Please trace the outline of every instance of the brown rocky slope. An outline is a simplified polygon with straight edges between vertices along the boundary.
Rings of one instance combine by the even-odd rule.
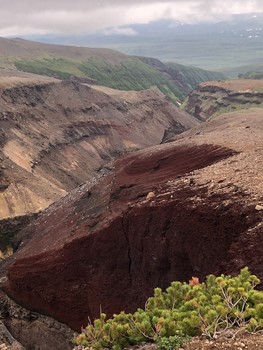
[[[35,222],[24,231],[24,235],[32,238],[29,242],[25,241],[14,257],[14,262],[9,268],[7,281],[1,285],[9,295],[24,306],[50,315],[77,330],[99,314],[101,309],[109,315],[122,310],[131,311],[144,304],[146,297],[152,294],[152,289],[157,286],[165,288],[172,280],[187,280],[194,275],[203,279],[208,273],[236,273],[246,265],[262,279],[263,187],[262,175],[263,163],[263,122],[261,109],[253,109],[219,116],[177,137],[174,142],[154,147],[123,157],[117,161],[113,172],[94,183],[87,183],[79,187],[45,211]]]
[[[36,212],[43,209],[81,183],[92,178],[96,172],[107,171],[103,167],[119,155],[131,150],[138,149],[160,143],[166,129],[172,128],[176,134],[196,125],[195,119],[181,111],[168,101],[162,93],[155,89],[138,92],[129,92],[115,91],[101,87],[91,87],[74,82],[63,82],[59,80],[22,73],[5,73],[1,72],[0,78],[0,219]]]
[[[211,82],[201,83],[196,90],[190,93],[184,104],[184,110],[203,122],[213,115],[217,115],[222,113],[231,112],[236,110],[247,109],[252,107],[263,108],[263,86],[262,81],[249,79],[236,79],[238,80]]]

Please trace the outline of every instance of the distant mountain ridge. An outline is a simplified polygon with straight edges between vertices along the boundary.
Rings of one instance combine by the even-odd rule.
[[[243,67],[257,64],[263,60],[262,49],[263,27],[263,13],[250,13],[248,14],[234,15],[223,21],[192,24],[188,24],[172,20],[161,20],[155,21],[145,24],[133,24],[124,27],[120,27],[120,31],[109,30],[105,30],[91,34],[84,34],[76,37],[51,35],[47,36],[32,36],[28,38],[45,42],[88,46],[105,47],[121,51],[130,55],[153,57],[165,62],[174,62],[206,69],[220,71],[231,76],[236,76],[240,73],[244,72]],[[119,34],[124,28],[129,28],[132,35]]]

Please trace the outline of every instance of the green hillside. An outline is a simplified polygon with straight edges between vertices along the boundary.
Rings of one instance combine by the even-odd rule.
[[[21,71],[54,77],[65,80],[77,78],[87,79],[87,82],[92,82],[112,88],[124,90],[139,90],[156,87],[169,97],[174,102],[180,102],[195,88],[198,83],[210,80],[216,80],[225,78],[222,74],[218,73],[210,72],[200,69],[173,64],[166,65],[157,59],[129,56],[113,50],[44,44],[20,39],[6,39],[0,38],[0,67],[6,69],[16,69]]]
[[[171,82],[159,71],[133,57],[127,59],[118,64],[111,64],[104,59],[98,56],[96,57],[92,57],[85,61],[79,62],[61,58],[34,60],[18,60],[14,62],[17,69],[27,72],[56,77],[62,79],[68,79],[73,76],[94,80],[98,84],[117,89],[124,90],[143,90],[155,86],[157,87],[174,101],[180,100],[184,98],[185,94],[180,88]]]
[[[15,60],[14,64],[18,70],[43,75],[51,76],[63,79],[68,79],[74,76],[82,78],[91,79],[98,84],[121,90],[140,90],[149,88],[155,86],[168,96],[175,102],[183,100],[187,94],[201,82],[211,80],[224,79],[223,75],[219,73],[209,72],[201,69],[172,64],[168,65],[163,65],[166,69],[161,70],[136,57],[129,57],[125,60],[116,64],[109,63],[106,59],[97,56],[93,56],[84,61],[80,62],[62,58],[49,58],[33,60]]]
[[[154,58],[142,57],[137,57],[141,60],[148,65],[162,73],[172,82],[178,86],[184,93],[184,95],[187,95],[201,83],[201,82],[219,80],[225,80],[226,77],[221,73],[217,72],[207,71],[206,70],[194,67],[186,66],[180,64],[172,63],[164,63],[159,60]]]
[[[222,73],[210,71],[195,67],[185,66],[180,64],[172,63],[170,63],[166,64],[166,65],[182,76],[191,89],[195,89],[199,83],[207,81],[223,80],[226,78]]]
[[[240,78],[251,79],[255,79],[259,80],[263,79],[263,71],[249,71],[247,72],[239,75]]]

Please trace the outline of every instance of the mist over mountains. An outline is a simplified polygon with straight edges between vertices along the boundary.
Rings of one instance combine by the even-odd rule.
[[[49,43],[56,43],[82,46],[105,47],[118,50],[130,55],[154,57],[166,62],[175,62],[207,69],[220,71],[234,77],[249,70],[256,65],[260,67],[263,61],[262,47],[263,35],[263,13],[249,14],[233,15],[229,20],[218,22],[206,22],[195,24],[186,24],[178,21],[168,20],[160,20],[151,22],[147,24],[134,24],[127,26],[117,27],[113,27],[90,34],[60,36],[56,35],[28,36],[24,38]]]

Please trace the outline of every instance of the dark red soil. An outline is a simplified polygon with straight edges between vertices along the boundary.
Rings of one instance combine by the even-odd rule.
[[[203,279],[207,274],[225,272],[238,272],[238,268],[248,264],[253,273],[256,264],[260,265],[261,254],[253,259],[248,254],[244,256],[239,252],[243,259],[242,264],[232,265],[232,250],[238,250],[235,246],[244,233],[260,221],[260,213],[255,210],[254,206],[244,206],[241,200],[245,193],[232,193],[229,204],[221,204],[229,197],[209,192],[207,186],[196,186],[192,183],[172,182],[180,177],[196,169],[202,168],[231,156],[235,152],[225,148],[208,145],[192,147],[180,147],[170,144],[121,158],[117,163],[115,172],[102,179],[99,183],[92,187],[88,185],[80,187],[46,211],[24,234],[33,237],[29,243],[25,243],[15,256],[16,260],[9,269],[8,280],[4,287],[10,296],[24,306],[50,315],[77,330],[88,322],[88,318],[94,319],[102,309],[109,316],[122,310],[133,311],[139,306],[143,306],[146,299],[151,294],[154,287],[167,287],[172,280],[189,280],[193,275]],[[147,200],[146,196],[149,191],[154,191],[154,198]]]

